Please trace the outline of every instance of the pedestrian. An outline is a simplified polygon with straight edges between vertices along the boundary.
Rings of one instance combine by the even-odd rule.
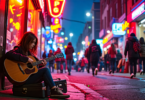
[[[130,78],[132,78],[136,76],[136,70],[137,60],[139,57],[139,53],[138,48],[139,50],[138,46],[138,42],[139,43],[137,38],[134,33],[131,33],[129,39],[128,37],[128,41],[126,43],[124,54],[126,58],[127,54],[128,51],[128,54],[130,68],[130,76],[131,74]],[[133,70],[133,65],[134,67],[134,73]]]
[[[30,32],[26,32],[20,41],[17,47],[16,45],[13,50],[9,51],[5,54],[5,57],[10,60],[24,63],[32,63],[34,62],[33,59],[29,58],[29,56],[33,56],[38,62],[38,58],[36,58],[34,54],[36,53],[37,49],[38,40],[34,33]],[[59,99],[60,98],[67,98],[70,96],[68,95],[63,95],[63,92],[57,87],[56,86],[54,82],[49,69],[45,67],[42,66],[45,66],[47,63],[45,59],[43,60],[41,65],[38,65],[38,67],[44,67],[37,70],[39,71],[36,73],[32,73],[34,74],[29,76],[27,80],[22,84],[24,85],[28,84],[41,83],[43,80],[46,86],[46,91],[50,90],[48,91],[52,92],[49,94],[51,95],[49,96],[54,98],[54,97]],[[17,87],[17,85],[13,83],[14,87],[16,85]],[[49,95],[45,95],[48,97]],[[13,67],[12,65],[11,67]],[[15,74],[17,74],[16,72]]]
[[[107,49],[107,53],[104,57],[105,66],[105,70],[106,72],[109,67],[109,72],[111,70],[110,67],[110,61],[111,59],[109,53],[108,55],[108,51]]]
[[[69,42],[66,49],[65,50],[66,57],[67,63],[68,75],[71,75],[72,62],[73,58],[74,49],[71,42]]]
[[[62,58],[56,58],[55,60],[57,67],[57,73],[60,73],[61,59]],[[57,48],[57,49],[54,53],[54,55],[61,53],[62,53],[60,49],[61,48]]]
[[[64,70],[66,74],[65,67],[66,69],[65,64],[65,58],[63,58],[65,57],[61,58],[61,73],[63,73],[63,69]]]
[[[116,67],[117,69],[116,72],[119,72],[119,68],[117,68],[120,58],[121,60],[122,58],[122,53],[121,55],[120,50],[117,50],[116,59]]]
[[[45,50],[42,56],[43,59],[47,58],[46,57],[46,52]]]
[[[116,54],[117,54],[115,45],[112,43],[110,49],[109,47],[108,54],[109,54],[111,59],[110,60],[111,66],[110,70],[111,69],[109,72],[110,75],[112,73],[113,75],[115,70],[116,64]]]
[[[82,57],[81,62],[81,71],[84,72],[85,65],[85,61],[84,57]]]
[[[54,60],[50,60],[49,62],[49,66],[50,72],[55,72],[54,71]],[[53,52],[54,51],[50,50],[49,51],[48,57],[50,57],[54,56]],[[52,68],[52,71],[51,70]]]
[[[145,74],[145,45],[144,38],[142,36],[140,39],[140,52],[139,63],[140,71],[140,75]],[[142,66],[142,61],[143,63],[143,69]]]
[[[89,46],[85,51],[85,57],[86,57],[88,61],[87,72],[90,73],[90,63],[89,50]]]
[[[92,72],[93,76],[96,75],[97,75],[97,70],[98,72],[97,68],[99,60],[99,59],[101,56],[102,55],[101,50],[99,45],[97,44],[95,39],[93,39],[89,47],[89,51],[90,63],[92,68]],[[95,73],[94,74],[94,72],[95,72]]]
[[[85,56],[84,58],[85,62],[85,68],[84,69],[88,70],[88,60]],[[88,71],[88,73],[89,73],[89,72]]]

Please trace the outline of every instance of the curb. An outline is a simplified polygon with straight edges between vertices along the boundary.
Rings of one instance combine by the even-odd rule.
[[[87,99],[88,95],[91,95],[92,96],[94,100],[109,100],[109,99],[102,96],[102,95],[91,89],[82,84],[78,83],[71,83],[71,85],[79,90],[83,93],[85,94],[85,99]]]

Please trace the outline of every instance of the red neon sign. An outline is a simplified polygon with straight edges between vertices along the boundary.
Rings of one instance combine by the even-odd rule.
[[[51,16],[54,17],[59,17],[61,15],[64,8],[65,2],[65,0],[48,0],[49,11]]]

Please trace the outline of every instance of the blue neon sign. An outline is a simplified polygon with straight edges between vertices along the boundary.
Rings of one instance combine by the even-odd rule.
[[[127,33],[124,31],[122,31],[122,23],[113,23],[112,26],[112,33],[115,35],[125,35]]]

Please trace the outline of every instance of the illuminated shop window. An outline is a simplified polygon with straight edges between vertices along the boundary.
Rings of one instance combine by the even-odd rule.
[[[24,20],[23,17],[24,1],[25,0],[9,0],[8,10],[7,25],[7,35],[6,40],[7,38],[6,42],[7,40],[6,45],[6,52],[12,49],[13,49],[13,47],[17,45],[22,35],[22,27],[23,29],[22,21]]]

